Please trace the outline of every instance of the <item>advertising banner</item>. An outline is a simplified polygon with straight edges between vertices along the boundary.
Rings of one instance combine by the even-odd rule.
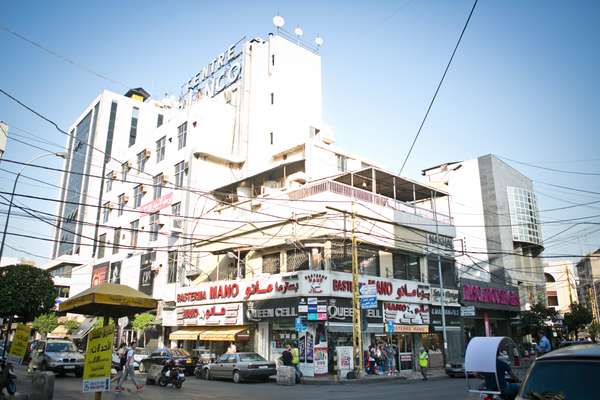
[[[327,343],[320,343],[314,347],[314,374],[319,375],[328,374],[328,358]]]
[[[145,253],[140,258],[140,265],[139,286],[139,290],[147,295],[152,296],[153,292],[154,274],[152,270],[152,260],[154,253]]]
[[[12,341],[10,347],[7,358],[8,362],[12,363],[15,365],[20,365],[22,362],[25,356],[28,344],[29,337],[31,332],[31,327],[27,325],[23,324],[18,324]]]
[[[445,320],[446,326],[461,327],[461,307],[456,307],[444,306]],[[430,306],[430,313],[431,325],[442,325],[441,310],[441,306]]]
[[[205,305],[204,306],[177,308],[177,318],[180,325],[203,326],[228,326],[243,325],[244,320],[243,303],[229,303],[227,304]]]
[[[101,392],[110,390],[110,374],[112,357],[114,333],[115,327],[111,325],[106,326],[94,329],[89,333],[84,363],[83,382],[83,392]]]
[[[338,370],[343,372],[347,372],[354,369],[353,360],[353,346],[337,346],[336,349],[337,354]]]
[[[385,321],[392,320],[396,324],[426,325],[430,323],[429,309],[429,305],[402,303],[397,303],[385,302],[383,305]]]
[[[96,265],[94,265],[92,269],[92,277],[91,286],[94,287],[98,285],[107,281],[109,265],[110,263],[107,262]]]

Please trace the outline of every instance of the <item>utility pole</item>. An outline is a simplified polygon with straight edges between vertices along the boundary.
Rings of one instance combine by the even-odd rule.
[[[571,306],[573,303],[572,291],[571,284],[570,275],[569,266],[567,265],[565,265],[565,269],[567,277],[567,280],[569,292],[569,299]]]
[[[353,346],[354,362],[359,364],[355,366],[355,371],[356,377],[360,377],[363,370],[362,334],[361,325],[361,313],[359,295],[359,279],[356,228],[356,215],[354,202],[352,202],[352,296],[353,318]]]
[[[443,273],[441,263],[439,232],[438,221],[437,217],[436,196],[437,192],[434,192],[433,201],[434,214],[436,231],[436,246],[438,247],[436,253],[437,253],[438,269],[439,278],[440,296],[442,324],[443,342],[443,364],[446,365],[447,353],[448,347],[446,326],[445,311],[445,295],[443,285]]]

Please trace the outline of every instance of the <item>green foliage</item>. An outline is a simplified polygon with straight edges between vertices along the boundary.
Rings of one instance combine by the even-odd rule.
[[[136,315],[132,323],[133,330],[134,329],[140,331],[142,331],[156,323],[155,318],[155,316],[151,314],[146,312],[147,313],[143,313]]]
[[[48,272],[30,265],[17,264],[0,269],[0,317],[6,318],[12,315],[17,315],[26,321],[31,321],[37,316],[49,312],[55,305],[56,294],[51,276]]]
[[[34,329],[35,329],[45,337],[49,333],[53,331],[58,325],[58,318],[55,313],[50,313],[46,314],[43,314],[35,318],[32,325]]]
[[[80,324],[76,321],[74,320],[67,320],[64,324],[64,325],[70,335],[72,333],[79,328]]]
[[[536,335],[539,330],[547,330],[547,322],[554,320],[557,316],[557,312],[553,308],[548,308],[542,303],[538,303],[533,305],[532,305],[530,310],[521,312],[521,329],[523,334],[527,334]]]
[[[597,321],[593,321],[588,327],[588,332],[594,342],[597,342],[597,339],[600,338],[600,325]]]
[[[570,312],[565,313],[564,319],[564,323],[569,333],[573,333],[576,339],[579,331],[579,330],[583,329],[587,324],[591,323],[593,317],[591,311],[586,307],[578,303],[572,303],[570,306]]]
[[[93,326],[93,329],[99,328],[103,326],[103,317],[98,317],[95,322]],[[116,326],[115,322],[113,318],[109,318],[108,326],[109,325],[111,325]]]

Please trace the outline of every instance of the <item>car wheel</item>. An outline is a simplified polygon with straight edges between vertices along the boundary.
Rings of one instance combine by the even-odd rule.
[[[204,372],[204,376],[207,381],[212,379],[212,376],[209,369],[205,369]]]
[[[145,373],[146,372],[146,368],[144,363],[139,363],[138,371],[141,373]]]
[[[241,376],[239,371],[237,370],[236,369],[233,373],[233,382],[236,383],[236,384],[241,382]]]
[[[181,389],[182,385],[182,383],[178,381],[179,382],[174,383],[174,385],[177,389]]]
[[[166,377],[162,376],[160,378],[159,376],[158,382],[157,382],[159,386],[166,387],[168,383]]]

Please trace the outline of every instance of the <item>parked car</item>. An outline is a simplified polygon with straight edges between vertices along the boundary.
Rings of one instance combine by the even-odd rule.
[[[135,369],[139,369],[140,362],[145,359],[150,355],[150,351],[148,349],[142,348],[136,348],[134,351],[134,367]]]
[[[192,375],[197,362],[197,359],[184,349],[157,349],[148,356],[139,363],[139,371],[143,373],[149,371],[152,365],[164,365],[167,360],[173,359],[177,365],[184,369],[186,375]]]
[[[244,380],[267,380],[272,376],[276,374],[276,363],[268,361],[256,353],[248,352],[241,352],[243,353],[224,354],[213,363],[208,364],[205,368],[204,377],[208,380],[215,378],[221,378],[232,379],[234,383],[238,383]]]
[[[536,359],[530,368],[522,384],[516,399],[520,400],[545,399],[567,399],[572,400],[589,399],[594,397],[593,393],[600,393],[600,385],[597,380],[600,375],[600,344],[587,344],[585,345],[575,345],[559,349],[546,354]]]
[[[445,371],[448,376],[452,378],[461,377],[465,377],[464,361],[462,358],[461,360],[457,360],[448,362],[445,366]]]
[[[74,373],[76,377],[81,377],[83,373],[84,356],[78,350],[74,343],[68,340],[51,340],[39,341],[31,354],[31,360],[28,367],[32,370],[41,370],[52,371],[62,375],[69,373]]]

